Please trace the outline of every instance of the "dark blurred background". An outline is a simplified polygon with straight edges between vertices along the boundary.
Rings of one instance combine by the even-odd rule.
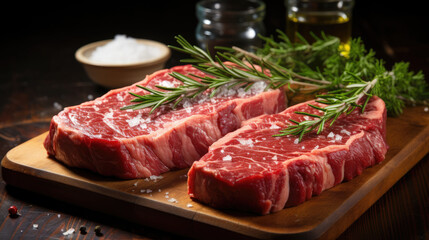
[[[147,38],[161,41],[167,44],[175,44],[174,36],[180,34],[184,36],[190,41],[195,41],[194,32],[197,21],[195,14],[195,0],[181,1],[163,0],[130,2],[132,1],[90,3],[66,2],[59,6],[58,4],[12,3],[12,7],[3,8],[1,19],[3,36],[1,40],[3,49],[1,58],[2,68],[8,71],[13,71],[14,61],[29,61],[28,65],[37,64],[34,60],[46,56],[50,56],[53,64],[57,64],[61,67],[81,71],[74,59],[74,51],[79,47],[90,42],[112,38],[116,34],[124,34],[138,38]],[[416,1],[356,0],[353,15],[353,37],[361,37],[368,48],[374,49],[379,57],[390,63],[401,60],[410,61],[412,68],[421,69],[428,63],[428,46],[429,42],[428,19],[425,13],[425,7]],[[265,20],[267,35],[273,34],[276,29],[285,29],[285,11],[284,0],[266,0],[267,12]],[[18,51],[25,55],[15,55]],[[38,66],[47,70],[48,66]],[[3,70],[2,79],[6,77]],[[418,61],[413,59],[425,60]]]

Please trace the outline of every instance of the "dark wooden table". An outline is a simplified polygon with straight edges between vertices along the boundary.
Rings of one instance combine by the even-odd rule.
[[[194,6],[196,1],[160,1],[149,3],[142,1],[138,4],[130,3],[95,5],[68,3],[61,7],[37,4],[22,6],[14,3],[1,18],[3,32],[0,47],[0,157],[4,156],[10,149],[48,130],[50,118],[66,106],[74,105],[105,94],[107,90],[91,82],[81,67],[74,58],[74,52],[81,46],[90,42],[111,38],[116,34],[126,34],[133,37],[154,39],[169,44],[175,44],[174,36],[180,34],[193,42],[196,23]],[[184,237],[162,231],[142,226],[98,212],[57,201],[47,196],[9,186],[3,180],[0,184],[0,239],[180,239]],[[353,36],[362,38],[367,46],[372,49],[389,64],[399,61],[408,61],[412,70],[421,70],[429,77],[429,40],[427,28],[428,21],[423,12],[423,7],[415,9],[387,1],[368,1],[358,0],[354,11]],[[338,239],[429,239],[429,155],[426,156],[344,232]],[[267,16],[265,20],[268,33],[273,33],[276,28],[283,29],[285,16],[283,1],[267,1]],[[86,225],[89,234],[83,235],[76,233],[65,237],[62,233],[72,227],[78,230],[81,225]],[[8,214],[8,209],[12,204],[19,208],[21,216],[12,219]],[[174,52],[166,67],[178,65],[182,55]],[[93,231],[96,225],[101,226],[103,235],[98,237]]]

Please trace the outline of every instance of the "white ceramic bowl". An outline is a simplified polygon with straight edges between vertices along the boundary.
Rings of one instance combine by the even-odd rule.
[[[159,48],[161,52],[159,56],[153,59],[135,63],[123,64],[112,64],[96,63],[91,61],[90,57],[92,53],[97,47],[104,45],[113,40],[104,40],[88,44],[78,49],[75,54],[75,58],[82,64],[86,72],[91,80],[100,85],[110,89],[127,86],[142,80],[149,74],[151,74],[156,71],[164,68],[166,62],[169,58],[171,54],[170,49],[165,44],[151,40],[141,39],[135,39],[140,43]]]

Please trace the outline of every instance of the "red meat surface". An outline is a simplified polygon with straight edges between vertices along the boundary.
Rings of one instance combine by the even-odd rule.
[[[304,136],[300,143],[297,136],[272,137],[292,123],[288,119],[293,119],[300,122],[314,118],[294,113],[298,111],[321,115],[321,111],[307,106],[310,104],[324,106],[313,101],[307,102],[293,106],[280,113],[271,115],[263,115],[243,122],[241,128],[221,138],[209,148],[209,152],[198,161],[194,162],[188,174],[188,192],[191,198],[217,208],[235,209],[265,214],[279,211],[285,207],[298,205],[327,189],[361,174],[364,169],[384,160],[388,147],[386,140],[386,110],[384,102],[379,97],[373,97],[369,102],[364,113],[357,109],[349,115],[341,115],[332,127],[328,127],[320,134],[312,133]]]

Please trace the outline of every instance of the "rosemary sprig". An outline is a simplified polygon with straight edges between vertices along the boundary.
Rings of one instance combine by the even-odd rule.
[[[372,95],[371,91],[378,80],[377,78],[369,82],[364,81],[352,73],[349,73],[360,82],[358,83],[350,84],[341,89],[317,96],[316,102],[327,105],[324,107],[320,107],[315,105],[309,104],[310,107],[322,111],[322,115],[311,114],[306,112],[295,112],[295,113],[308,116],[313,117],[313,120],[306,120],[301,122],[291,119],[289,120],[296,125],[289,125],[286,129],[280,130],[280,133],[274,136],[299,135],[299,141],[301,141],[304,135],[317,129],[316,133],[319,134],[324,130],[325,124],[329,123],[331,127],[341,114],[349,114],[358,107],[361,108],[362,113]],[[359,104],[360,100],[366,96],[365,104]]]
[[[230,49],[233,53],[229,52],[217,53],[213,58],[209,53],[196,46],[192,45],[181,36],[175,37],[181,47],[169,46],[171,48],[188,54],[193,58],[181,60],[185,63],[192,63],[194,67],[207,75],[201,76],[193,74],[185,75],[174,72],[169,75],[184,83],[176,87],[169,88],[160,86],[155,87],[161,90],[152,89],[142,86],[136,85],[150,93],[143,95],[130,92],[135,98],[131,102],[136,103],[122,108],[135,110],[143,108],[152,108],[151,113],[157,108],[163,105],[172,103],[174,109],[184,98],[194,98],[207,90],[211,90],[210,97],[214,97],[219,88],[223,86],[232,87],[241,87],[247,90],[256,82],[262,81],[267,84],[267,88],[276,89],[288,84],[295,84],[313,90],[320,89],[331,83],[326,81],[302,76],[293,72],[288,69],[238,48]],[[240,53],[241,57],[236,56]]]
[[[329,36],[315,37],[316,41],[312,46],[305,41],[294,43],[290,42],[286,35],[280,32],[279,37],[280,41],[276,42],[272,38],[265,38],[266,42],[265,47],[258,49],[258,56],[268,57],[272,60],[289,66],[291,70],[304,76],[316,77],[327,80],[332,83],[325,89],[331,90],[326,94],[317,95],[318,101],[327,105],[326,107],[319,107],[311,106],[323,112],[319,117],[306,113],[297,113],[314,117],[313,120],[299,122],[291,120],[296,125],[291,125],[287,128],[280,131],[277,136],[291,135],[298,135],[300,142],[305,134],[314,131],[319,134],[328,122],[330,127],[341,114],[347,114],[356,108],[361,108],[362,113],[372,95],[377,95],[385,101],[388,114],[393,117],[401,114],[403,109],[407,103],[413,103],[428,104],[429,94],[428,86],[421,71],[417,73],[408,70],[409,64],[404,62],[396,63],[391,71],[387,70],[383,61],[375,57],[375,52],[366,49],[361,40],[357,38],[351,41],[350,51],[347,56],[342,55],[338,46]],[[358,104],[361,98],[367,96],[363,105]],[[313,46],[324,46],[320,49]]]
[[[281,131],[275,136],[298,135],[300,142],[304,135],[314,131],[319,134],[328,126],[332,126],[341,114],[349,114],[358,107],[363,112],[368,102],[372,96],[377,95],[385,101],[388,114],[394,116],[401,114],[406,103],[419,103],[428,104],[429,92],[427,84],[421,71],[416,74],[408,70],[408,63],[396,63],[390,72],[385,67],[383,61],[376,58],[373,50],[366,50],[360,38],[352,39],[349,52],[346,57],[340,52],[339,39],[322,33],[320,38],[313,35],[315,42],[311,44],[301,37],[301,42],[293,44],[283,32],[279,31],[278,41],[271,37],[260,36],[265,42],[265,46],[256,49],[256,53],[251,53],[236,47],[228,48],[223,48],[224,52],[218,53],[212,57],[208,52],[192,45],[179,35],[176,39],[181,47],[169,46],[173,49],[188,54],[192,58],[182,60],[183,63],[189,63],[207,75],[199,76],[193,74],[185,75],[173,72],[171,76],[184,83],[176,87],[169,87],[155,86],[159,90],[138,86],[150,93],[145,95],[131,94],[136,98],[131,101],[137,104],[127,106],[121,109],[129,109],[152,108],[151,113],[161,105],[170,104],[175,108],[184,98],[193,98],[201,94],[210,93],[210,97],[214,96],[220,87],[241,87],[247,90],[255,83],[261,81],[265,82],[268,88],[274,89],[294,84],[306,90],[312,90],[317,93],[317,102],[327,105],[323,107],[309,105],[324,114],[318,115],[301,112],[297,113],[315,118],[301,122],[290,119],[294,124]],[[359,104],[365,96],[364,104]]]
[[[196,96],[207,89],[209,86],[194,80],[191,78],[178,73],[173,72],[171,75],[183,82],[183,85],[173,88],[161,86],[155,86],[158,88],[167,91],[160,91],[148,88],[143,86],[137,85],[137,87],[141,88],[149,92],[151,94],[140,95],[130,92],[128,92],[136,98],[130,101],[138,103],[131,105],[121,108],[122,110],[131,109],[135,110],[145,108],[151,108],[150,114],[157,108],[162,105],[167,104],[174,102],[173,108],[175,107],[185,98],[192,98]]]

